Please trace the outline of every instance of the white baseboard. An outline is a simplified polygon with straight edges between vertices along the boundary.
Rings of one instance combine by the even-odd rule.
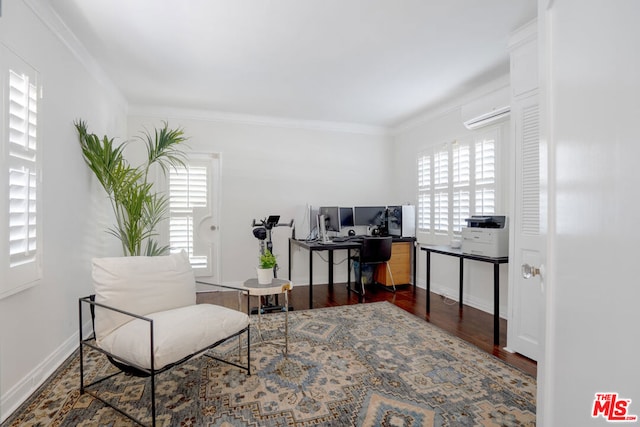
[[[79,344],[76,332],[32,370],[20,381],[0,397],[0,422],[3,422],[43,384],[68,357],[77,349]],[[89,320],[83,329],[86,334],[91,330],[91,323]]]
[[[493,299],[489,301],[472,296],[466,295],[464,297],[464,304],[490,314],[493,314]],[[459,292],[457,288],[455,289],[448,287],[440,286],[431,282],[431,292],[435,293],[457,302],[459,301]],[[502,318],[507,319],[507,314],[501,304],[499,316]],[[425,289],[423,279],[421,288]]]

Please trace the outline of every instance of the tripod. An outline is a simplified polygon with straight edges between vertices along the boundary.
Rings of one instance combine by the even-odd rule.
[[[271,215],[264,219],[257,221],[253,219],[252,224],[253,230],[253,234],[259,241],[259,254],[264,254],[266,250],[273,253],[272,231],[274,227],[279,227],[284,226],[293,227],[294,221],[292,220],[288,223],[279,223],[280,217],[279,215]],[[262,313],[265,313],[277,311],[286,311],[285,307],[278,305],[278,295],[263,296],[263,302],[261,308]],[[278,264],[276,263],[273,269],[274,277],[277,278],[277,272],[279,268]],[[251,308],[251,314],[258,314],[258,308]],[[288,311],[293,310],[293,307],[289,306]]]

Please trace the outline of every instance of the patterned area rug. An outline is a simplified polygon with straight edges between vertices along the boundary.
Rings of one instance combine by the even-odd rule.
[[[290,312],[289,317],[289,356],[285,359],[282,347],[273,344],[282,343],[284,312],[262,316],[262,338],[255,332],[256,316],[252,317],[252,375],[248,376],[237,368],[203,357],[193,359],[159,376],[157,386],[159,425],[172,426],[506,426],[535,426],[536,379],[387,302]],[[129,420],[87,395],[79,395],[79,361],[76,353],[17,411],[1,426],[130,426]],[[106,398],[115,399],[133,411],[140,418],[150,420],[149,397],[145,381],[119,375],[100,386]],[[90,378],[114,371],[108,361],[98,353],[91,353],[84,361]],[[218,352],[226,357],[237,357],[237,339]]]

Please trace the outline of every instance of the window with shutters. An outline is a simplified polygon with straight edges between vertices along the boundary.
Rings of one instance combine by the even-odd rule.
[[[169,191],[170,207],[169,230],[169,242],[172,254],[183,250],[188,253],[192,266],[195,270],[208,268],[208,257],[204,255],[199,255],[195,249],[196,216],[199,209],[206,209],[209,203],[208,172],[208,165],[191,162],[183,168],[171,169],[169,177]]]
[[[219,226],[220,157],[219,153],[190,152],[184,166],[169,171],[168,177],[158,177],[161,186],[165,187],[169,201],[169,218],[159,230],[160,240],[169,246],[172,254],[184,250],[188,254],[196,277],[206,282],[213,283],[219,283],[220,278],[219,261],[219,243],[220,239]]]
[[[418,182],[417,225],[419,230],[426,231],[431,230],[431,155],[427,154],[423,154],[418,157],[417,168],[418,166]]]
[[[498,129],[480,134],[475,138],[464,141],[455,141],[438,146],[420,153],[417,161],[418,183],[418,198],[417,214],[419,231],[435,235],[458,236],[466,224],[465,219],[473,215],[486,215],[495,213],[497,176],[496,163],[496,148],[498,144]]]
[[[3,228],[3,263],[2,268],[6,273],[7,280],[0,285],[0,297],[7,296],[33,285],[41,278],[41,229],[39,147],[38,116],[38,100],[40,91],[37,72],[14,54],[3,48],[6,62],[2,62],[3,80],[3,100],[5,120],[5,127],[3,131],[3,171],[8,181],[3,198]]]

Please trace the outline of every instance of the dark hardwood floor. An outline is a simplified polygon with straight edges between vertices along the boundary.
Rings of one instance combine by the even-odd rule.
[[[388,301],[403,309],[464,340],[495,356],[509,364],[535,377],[537,370],[536,362],[523,356],[505,351],[507,323],[505,319],[501,319],[500,328],[500,346],[493,346],[493,316],[480,310],[467,306],[460,310],[457,302],[446,299],[436,294],[431,293],[431,314],[426,316],[426,291],[421,288],[414,289],[411,285],[398,286],[395,293],[390,292],[379,286],[371,286],[367,288],[364,302]],[[333,286],[325,285],[313,285],[313,308],[336,306],[359,303],[358,294],[347,292],[346,284],[334,284]],[[234,308],[238,308],[237,292],[208,292],[198,294],[198,302],[206,302],[218,304]],[[290,304],[295,310],[308,309],[308,286],[295,286],[291,293]],[[247,307],[244,300],[241,307]]]

